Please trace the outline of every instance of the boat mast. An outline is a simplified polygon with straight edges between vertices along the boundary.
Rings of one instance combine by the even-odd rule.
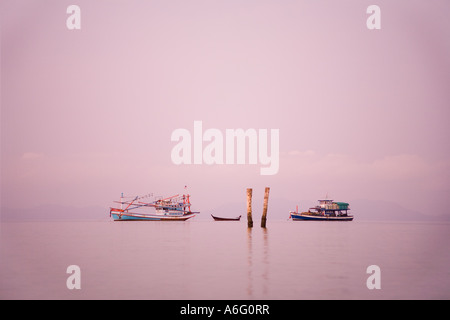
[[[187,204],[189,211],[190,213],[191,211],[190,196],[188,193],[187,196]]]

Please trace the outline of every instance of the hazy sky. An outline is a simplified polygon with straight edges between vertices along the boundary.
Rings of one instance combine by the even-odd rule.
[[[262,197],[265,186],[271,186],[271,196],[298,201],[321,198],[326,194],[337,200],[365,199],[391,201],[427,214],[442,213],[442,204],[450,195],[450,148],[448,140],[450,131],[450,2],[446,0],[348,1],[241,0],[213,1],[186,0],[180,1],[80,1],[35,1],[1,0],[1,206],[27,208],[43,204],[59,204],[72,206],[97,205],[108,207],[121,194],[145,194],[151,192],[164,195],[181,192],[186,184],[198,208],[212,208],[228,202],[245,201],[245,188],[251,187]],[[176,165],[171,161],[172,131],[183,127],[193,133],[195,120],[202,121],[203,129],[215,128],[225,133],[226,129],[279,129],[279,173],[271,176],[260,176],[260,165]],[[81,30],[68,30],[66,7],[76,3],[81,9]],[[366,7],[376,3],[381,9],[381,30],[368,30]]]

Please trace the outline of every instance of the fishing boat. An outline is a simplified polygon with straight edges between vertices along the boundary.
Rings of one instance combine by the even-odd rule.
[[[298,205],[295,212],[290,210],[290,218],[294,221],[308,220],[309,221],[352,221],[354,217],[348,214],[349,207],[349,203],[343,202],[335,202],[332,200],[318,200],[319,204],[318,206],[310,208],[307,212],[298,213]]]
[[[212,218],[216,221],[239,221],[241,217],[241,215],[237,217],[231,218],[221,217],[215,216],[211,214]]]
[[[142,196],[137,196],[129,200],[124,200],[125,198],[122,193],[120,201],[114,201],[120,204],[120,208],[110,208],[110,216],[116,221],[185,221],[195,216],[200,213],[191,211],[190,195],[179,195],[179,194],[166,198],[159,198],[150,202],[141,202],[142,198],[152,197],[153,194]],[[150,210],[153,212],[146,213]]]

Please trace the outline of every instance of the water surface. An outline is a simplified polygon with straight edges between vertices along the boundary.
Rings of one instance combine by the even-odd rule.
[[[193,219],[185,222],[132,222],[94,221],[78,222],[11,222],[1,223],[0,298],[5,299],[450,299],[450,253],[448,249],[450,224],[438,223],[363,222],[359,221],[345,222],[268,221],[266,230],[256,225],[253,229],[248,229],[245,222],[213,222]],[[381,290],[369,290],[366,285],[367,267],[375,264],[381,268]],[[67,290],[66,283],[68,276],[66,270],[69,265],[78,265],[81,269],[81,290]]]

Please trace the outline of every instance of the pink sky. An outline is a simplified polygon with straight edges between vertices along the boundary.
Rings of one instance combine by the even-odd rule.
[[[427,214],[443,213],[441,200],[448,198],[450,191],[449,107],[450,103],[450,2],[445,1],[252,1],[14,1],[1,2],[1,206],[24,208],[45,204],[110,206],[121,194],[145,194],[151,192],[164,195],[181,192],[187,184],[196,204],[202,208],[211,208],[229,202],[245,201],[245,188],[252,187],[262,194],[265,186],[271,186],[271,196],[298,201],[323,197],[327,193],[336,200],[366,199],[392,201]],[[171,160],[171,133],[180,127],[193,131],[194,120],[202,120],[204,129],[216,128],[224,132],[229,128],[280,129],[280,167],[277,176],[259,175],[260,165],[174,165]],[[381,30],[368,30],[366,8],[373,3],[381,7]],[[81,30],[68,30],[66,9],[72,3],[81,7]]]

